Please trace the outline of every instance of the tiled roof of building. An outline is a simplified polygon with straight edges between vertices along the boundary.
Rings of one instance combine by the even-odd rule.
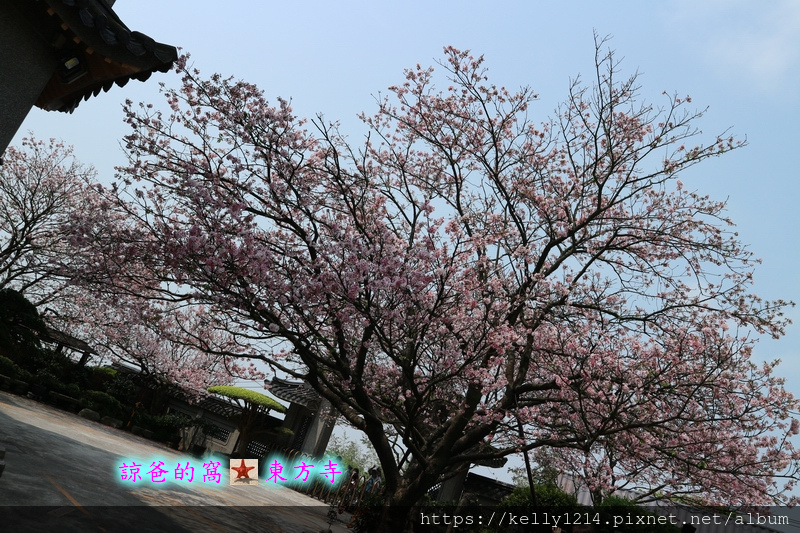
[[[48,327],[46,327],[43,339],[46,342],[50,342],[67,347],[74,350],[84,353],[95,354],[97,353],[88,343],[65,332]]]
[[[114,85],[124,86],[131,79],[142,81],[148,79],[153,72],[167,72],[177,58],[177,51],[175,47],[157,42],[145,34],[130,30],[120,19],[105,0],[13,0],[42,38],[52,45],[57,54],[60,66],[37,100],[36,105],[44,109],[72,112],[80,102],[109,89]]]
[[[321,398],[318,393],[301,382],[292,382],[274,377],[269,384],[268,390],[273,395],[283,400],[302,405],[314,411],[319,405]]]

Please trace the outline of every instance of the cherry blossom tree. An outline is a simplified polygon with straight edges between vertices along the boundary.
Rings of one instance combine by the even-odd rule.
[[[217,329],[201,307],[182,308],[174,305],[167,305],[151,300],[114,295],[111,302],[96,294],[84,293],[80,297],[71,301],[75,306],[57,318],[69,329],[84,338],[91,339],[93,346],[105,360],[121,364],[138,372],[142,378],[165,388],[176,387],[192,399],[205,395],[208,387],[231,384],[236,378],[263,380],[264,376],[250,364],[230,356],[229,335]],[[67,306],[63,305],[58,309],[63,312]]]
[[[77,161],[71,148],[52,139],[46,142],[26,137],[19,148],[11,147],[6,151],[0,170],[0,290],[18,292],[38,308],[49,324],[87,340],[108,359],[134,365],[142,371],[196,394],[204,394],[208,386],[228,383],[235,377],[261,376],[248,365],[243,365],[218,351],[230,352],[225,347],[225,332],[216,331],[199,307],[184,309],[141,298],[134,299],[117,294],[92,294],[86,287],[73,282],[77,272],[87,270],[87,262],[100,259],[102,254],[77,255],[64,230],[72,220],[105,218],[107,224],[113,221],[118,229],[126,223],[125,214],[116,211],[102,196],[103,188],[95,183],[95,171]],[[133,272],[149,280],[142,263],[116,259],[124,267],[129,281]],[[103,256],[103,269],[108,272],[109,257]],[[135,290],[139,296],[146,294],[142,285]],[[192,342],[182,342],[188,336]]]
[[[68,283],[53,270],[54,259],[62,260],[69,255],[67,239],[62,230],[72,213],[81,208],[91,193],[91,185],[95,176],[93,169],[81,165],[74,157],[71,148],[52,140],[45,142],[26,137],[20,147],[11,147],[5,152],[0,171],[0,289],[7,288],[19,291],[34,304],[41,307],[59,298]]]
[[[74,245],[100,257],[136,257],[153,276],[149,297],[201,306],[231,334],[231,354],[249,354],[290,375],[307,380],[351,425],[365,433],[381,462],[388,503],[380,531],[409,529],[409,511],[436,482],[467,465],[525,451],[550,450],[558,468],[582,474],[596,496],[608,495],[619,487],[645,488],[647,494],[724,505],[788,503],[800,459],[790,440],[798,431],[797,402],[774,372],[774,365],[750,361],[756,335],[783,335],[785,301],[764,301],[751,293],[754,259],[737,238],[723,204],[691,190],[677,178],[690,167],[743,145],[726,134],[699,145],[696,125],[704,112],[690,110],[690,99],[665,94],[661,108],[640,102],[637,76],[620,78],[619,64],[598,43],[595,76],[588,85],[577,79],[553,118],[537,125],[528,117],[536,96],[528,87],[512,92],[489,83],[483,59],[449,47],[437,69],[417,66],[379,102],[376,115],[361,117],[371,131],[363,144],[352,143],[321,116],[309,122],[296,118],[285,99],[271,106],[256,86],[215,75],[205,80],[181,59],[182,87],[164,91],[171,110],[128,103],[125,114],[133,132],[124,139],[131,163],[121,171],[122,183],[107,191],[108,201],[138,222],[122,229],[105,227],[103,218],[75,221]],[[131,290],[123,270],[87,270],[84,275],[109,291]]]

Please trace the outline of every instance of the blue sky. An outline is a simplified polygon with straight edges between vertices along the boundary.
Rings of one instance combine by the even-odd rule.
[[[681,178],[686,187],[729,201],[729,212],[743,241],[765,262],[757,268],[755,292],[764,297],[800,301],[800,285],[796,279],[800,223],[798,166],[800,110],[797,87],[800,80],[800,2],[781,0],[766,2],[727,0],[642,2],[638,1],[522,1],[354,2],[291,1],[119,0],[114,8],[128,27],[191,53],[194,65],[207,75],[217,72],[257,83],[273,102],[276,96],[291,98],[296,114],[308,117],[320,112],[356,137],[362,130],[356,113],[375,110],[374,95],[403,80],[403,69],[419,63],[427,66],[442,56],[442,47],[451,45],[485,55],[491,82],[511,88],[529,84],[541,97],[529,112],[535,120],[545,120],[565,97],[571,77],[593,75],[593,32],[609,36],[626,75],[639,71],[643,99],[657,104],[662,91],[691,96],[697,108],[710,108],[699,126],[710,139],[727,129],[750,143],[748,147],[697,167]],[[156,74],[146,83],[134,82],[82,103],[72,116],[33,109],[20,129],[13,145],[30,130],[39,138],[57,137],[74,146],[81,161],[95,166],[102,181],[112,181],[115,166],[124,162],[118,140],[127,132],[120,105],[125,100],[160,102],[159,82],[176,87],[177,75]],[[787,388],[800,395],[800,311],[789,310],[796,322],[781,341],[763,340],[755,350],[758,359],[783,359],[778,372],[787,378]]]

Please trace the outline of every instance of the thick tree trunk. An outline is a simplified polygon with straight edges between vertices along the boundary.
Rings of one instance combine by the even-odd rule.
[[[374,532],[401,533],[412,533],[419,520],[419,502],[428,490],[420,485],[415,485],[402,489],[398,489],[394,495],[390,495],[385,498],[385,503],[378,519],[366,531]]]
[[[247,450],[249,445],[252,440],[248,428],[240,428],[240,434],[235,448],[230,457],[234,459],[239,459],[248,458]]]

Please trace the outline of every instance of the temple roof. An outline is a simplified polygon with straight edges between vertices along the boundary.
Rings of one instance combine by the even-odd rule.
[[[321,398],[319,394],[302,382],[292,382],[273,377],[268,387],[269,392],[276,397],[292,403],[296,403],[304,406],[313,411],[319,407]]]
[[[177,51],[175,47],[157,42],[145,34],[130,30],[110,8],[114,1],[98,0],[12,0],[31,23],[36,32],[52,46],[56,53],[59,64],[58,69],[38,98],[36,105],[42,109],[72,112],[80,102],[109,89],[114,85],[124,86],[131,79],[142,81],[148,79],[153,72],[167,72],[177,58]]]
[[[45,329],[45,333],[42,337],[42,340],[64,346],[82,353],[96,354],[97,352],[87,343],[65,332],[46,326]]]

